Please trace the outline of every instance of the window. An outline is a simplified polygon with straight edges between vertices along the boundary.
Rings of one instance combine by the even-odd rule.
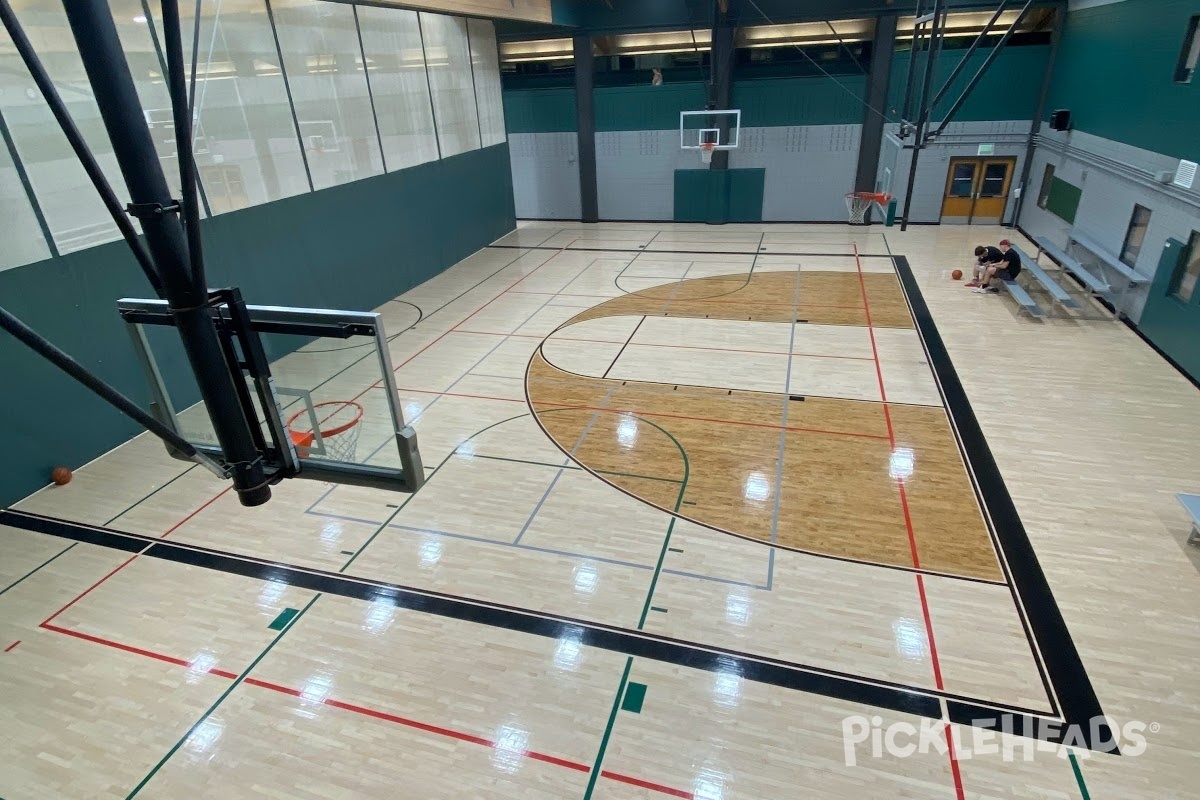
[[[1200,280],[1200,232],[1193,232],[1190,236],[1186,253],[1182,259],[1180,265],[1172,279],[1170,290],[1170,295],[1184,302],[1189,302],[1192,298]]]
[[[1151,210],[1135,204],[1134,209],[1121,252],[1120,260],[1128,266],[1134,268],[1144,240],[1151,216]]]
[[[1190,83],[1196,71],[1198,59],[1200,59],[1200,35],[1198,35],[1198,27],[1200,27],[1200,15],[1193,15],[1189,21],[1186,35],[1184,39],[1174,77],[1176,83]]]
[[[1042,209],[1046,209],[1054,177],[1054,166],[1048,164],[1045,169],[1038,197],[1037,206]]]

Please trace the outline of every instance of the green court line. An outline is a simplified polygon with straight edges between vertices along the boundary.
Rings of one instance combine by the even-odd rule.
[[[668,609],[664,607],[652,606],[651,610],[656,612],[667,613]]]
[[[212,715],[221,704],[245,679],[250,673],[322,595],[318,593],[293,617],[289,624],[278,633],[266,647],[232,683],[188,730],[184,735],[158,762],[127,796],[126,800],[134,797],[142,790],[200,726]]]
[[[68,546],[34,568],[7,586],[0,590],[0,596],[9,590],[13,588],[43,568],[48,565],[74,547],[79,543],[77,542]]]
[[[647,593],[637,628],[639,630],[643,629],[648,614],[651,608],[651,603],[658,580],[661,574],[665,557],[669,549],[672,533],[678,517],[672,516],[668,526]],[[690,463],[685,449],[679,441],[666,429],[641,417],[633,416],[637,419],[659,430],[671,440],[679,450],[683,460],[684,472],[674,509],[675,514],[679,511],[690,474]]]
[[[631,655],[627,659],[613,703],[609,718],[601,740],[598,752],[592,767],[583,800],[590,800],[601,771],[602,762],[612,733],[625,691],[632,664],[633,658]]]
[[[298,610],[290,607],[280,612],[278,616],[267,627],[273,630],[283,630],[298,613]]]
[[[1083,800],[1091,800],[1090,795],[1087,788],[1079,765],[1074,752],[1069,750],[1068,755],[1074,775],[1081,793]]]
[[[646,684],[634,682],[629,682],[627,686],[621,706],[622,710],[640,714],[643,706],[647,688]]]

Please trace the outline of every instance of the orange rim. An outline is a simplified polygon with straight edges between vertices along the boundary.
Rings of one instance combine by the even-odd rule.
[[[360,422],[364,413],[363,407],[355,401],[328,401],[312,405],[312,411],[325,407],[335,406],[339,407],[352,406],[355,411],[354,417],[349,422],[327,429],[317,428],[322,439],[337,435],[348,431]],[[315,437],[312,432],[294,432],[290,430],[293,423],[307,413],[308,409],[302,409],[287,420],[286,425],[295,442],[297,436],[309,437],[309,446]]]

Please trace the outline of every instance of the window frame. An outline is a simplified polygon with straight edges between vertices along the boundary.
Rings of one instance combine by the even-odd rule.
[[[1047,205],[1055,174],[1055,168],[1053,164],[1046,164],[1043,175],[1036,203],[1039,208],[1043,210],[1047,210]]]
[[[1186,304],[1190,303],[1200,294],[1196,290],[1200,285],[1200,230],[1193,230],[1188,240],[1186,251],[1179,265],[1172,276],[1168,290],[1168,296],[1177,301]],[[1188,296],[1184,296],[1181,291],[1186,276],[1190,273],[1190,268],[1195,264],[1197,276],[1190,286]]]
[[[1139,204],[1135,204],[1133,209],[1119,256],[1120,261],[1132,269],[1136,269],[1136,262],[1139,255],[1152,218],[1152,210]],[[1132,241],[1135,233],[1140,230],[1141,235],[1135,245]],[[1139,211],[1144,212],[1144,223],[1139,224]],[[1130,256],[1131,246],[1136,248]]]
[[[1178,84],[1190,84],[1198,68],[1197,62],[1200,58],[1200,14],[1195,14],[1190,17],[1181,48],[1174,75],[1174,82]]]

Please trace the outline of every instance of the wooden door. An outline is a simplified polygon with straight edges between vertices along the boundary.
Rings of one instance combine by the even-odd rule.
[[[942,207],[941,222],[965,224],[978,223],[999,223],[1002,219],[1011,185],[1016,158],[1004,158],[960,157],[951,159],[947,175]]]

